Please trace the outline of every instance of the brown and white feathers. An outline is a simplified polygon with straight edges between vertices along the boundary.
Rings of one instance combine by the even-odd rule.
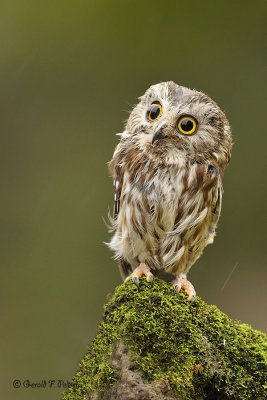
[[[131,113],[109,166],[115,184],[115,200],[113,226],[114,234],[109,244],[119,262],[122,278],[127,278],[140,264],[148,266],[151,272],[160,274],[162,272],[174,275],[186,274],[201,254],[206,245],[213,242],[217,223],[221,212],[223,173],[230,159],[232,143],[230,126],[224,114],[215,102],[203,93],[180,86],[172,82],[164,82],[152,86],[147,90]]]

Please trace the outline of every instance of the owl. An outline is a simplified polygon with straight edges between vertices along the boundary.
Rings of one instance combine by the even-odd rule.
[[[225,115],[216,103],[204,93],[181,86],[169,81],[150,86],[130,114],[109,166],[114,181],[115,191],[114,215],[112,221],[113,236],[109,244],[118,262],[121,275],[124,280],[131,278],[139,288],[139,279],[143,276],[152,283],[154,275],[171,282],[176,293],[183,289],[191,301],[196,295],[193,285],[187,278],[188,271],[200,256],[207,245],[213,242],[218,221],[221,211],[223,189],[222,182],[225,169],[230,160],[232,144],[231,128]]]

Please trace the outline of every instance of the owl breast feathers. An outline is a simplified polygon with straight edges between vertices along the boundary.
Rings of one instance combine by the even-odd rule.
[[[203,93],[180,86],[171,81],[151,86],[142,97],[131,113],[109,166],[115,185],[115,199],[113,225],[114,234],[109,244],[119,262],[120,270],[123,278],[127,278],[140,264],[145,265],[155,274],[165,273],[177,276],[182,273],[186,275],[190,268],[201,254],[206,245],[213,242],[216,226],[221,212],[222,194],[222,182],[224,170],[230,159],[232,143],[230,126],[224,114],[215,102]]]

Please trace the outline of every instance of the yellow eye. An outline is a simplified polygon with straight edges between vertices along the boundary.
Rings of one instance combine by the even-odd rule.
[[[155,120],[161,116],[162,112],[162,107],[160,103],[158,102],[153,102],[147,112],[147,118],[151,121]]]
[[[197,126],[197,121],[191,116],[186,115],[188,116],[183,116],[178,119],[177,125],[179,132],[180,132],[185,135],[191,135],[196,132]]]

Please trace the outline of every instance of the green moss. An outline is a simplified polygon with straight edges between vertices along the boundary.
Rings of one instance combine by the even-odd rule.
[[[96,337],[89,347],[88,352],[80,363],[72,385],[63,396],[63,400],[88,400],[88,393],[103,392],[120,379],[118,371],[112,367],[111,359],[114,346],[118,341],[123,341],[128,350],[134,371],[139,371],[146,382],[162,382],[165,386],[182,399],[203,399],[266,400],[267,364],[267,340],[264,334],[229,318],[214,306],[209,306],[199,298],[192,305],[184,294],[176,295],[170,285],[156,278],[152,286],[141,280],[140,292],[131,282],[119,286],[105,307],[104,317]]]

